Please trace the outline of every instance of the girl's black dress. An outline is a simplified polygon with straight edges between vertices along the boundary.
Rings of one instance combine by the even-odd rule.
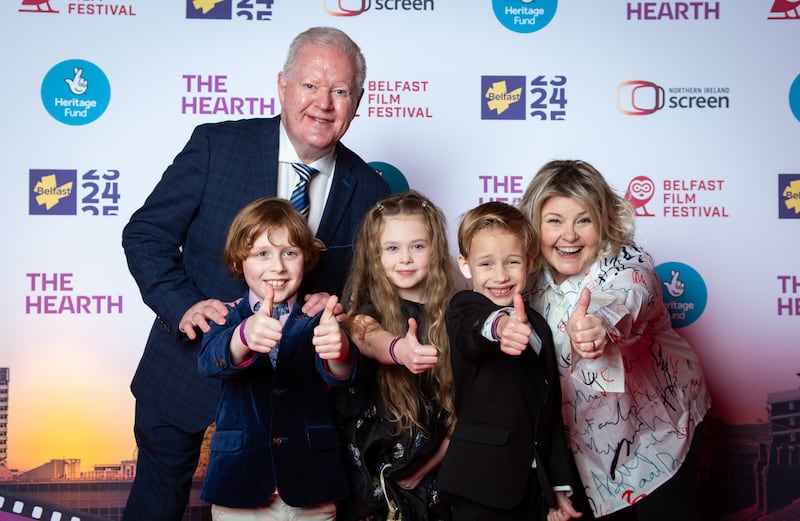
[[[334,390],[340,432],[346,453],[346,464],[351,483],[351,495],[337,506],[337,521],[373,521],[390,519],[384,489],[381,484],[381,472],[386,493],[398,509],[404,521],[449,521],[451,517],[446,494],[436,487],[437,467],[427,474],[414,490],[404,490],[395,481],[407,475],[433,455],[446,435],[445,415],[439,402],[438,390],[427,374],[414,375],[422,396],[420,407],[422,424],[426,426],[425,431],[415,428],[397,434],[380,395],[378,384],[379,362],[364,358],[359,380],[349,387]],[[427,326],[424,322],[424,308],[422,304],[403,300],[401,309],[406,318],[414,317],[418,324],[418,338],[421,343],[427,343]],[[362,313],[374,316],[370,309],[364,309]],[[397,370],[408,370],[401,366]]]

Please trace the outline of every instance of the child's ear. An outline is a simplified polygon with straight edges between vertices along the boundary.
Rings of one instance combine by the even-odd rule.
[[[463,276],[467,279],[471,279],[471,271],[467,259],[462,255],[458,255],[458,262],[459,268]]]

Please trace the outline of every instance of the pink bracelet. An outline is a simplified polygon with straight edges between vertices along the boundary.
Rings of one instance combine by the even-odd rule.
[[[396,344],[399,340],[401,337],[399,336],[395,336],[391,341],[389,345],[389,352],[390,356],[396,365],[401,365],[396,356],[394,352],[394,349]]]
[[[247,317],[240,323],[239,330],[239,336],[242,343],[245,347],[249,347],[244,332],[246,323],[249,317]]]

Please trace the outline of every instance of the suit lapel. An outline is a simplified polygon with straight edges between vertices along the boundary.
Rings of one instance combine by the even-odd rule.
[[[279,137],[279,116],[265,120],[259,131],[259,135],[257,141],[257,149],[253,151],[251,168],[253,173],[252,185],[256,198],[264,196],[273,196],[277,195]]]
[[[338,144],[333,179],[329,195],[317,233],[317,237],[327,244],[340,226],[355,192],[357,180],[352,174],[353,163],[343,147]]]
[[[300,311],[301,307],[300,302],[296,302],[284,325],[278,353],[278,367],[289,365],[297,353],[306,347],[300,346],[297,344],[302,341],[307,327],[312,318],[305,315]]]

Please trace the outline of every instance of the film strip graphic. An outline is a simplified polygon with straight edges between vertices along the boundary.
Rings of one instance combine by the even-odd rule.
[[[70,509],[29,498],[25,498],[8,493],[6,490],[0,490],[0,521],[11,521],[32,519],[42,521],[99,521],[102,519],[80,511]]]

